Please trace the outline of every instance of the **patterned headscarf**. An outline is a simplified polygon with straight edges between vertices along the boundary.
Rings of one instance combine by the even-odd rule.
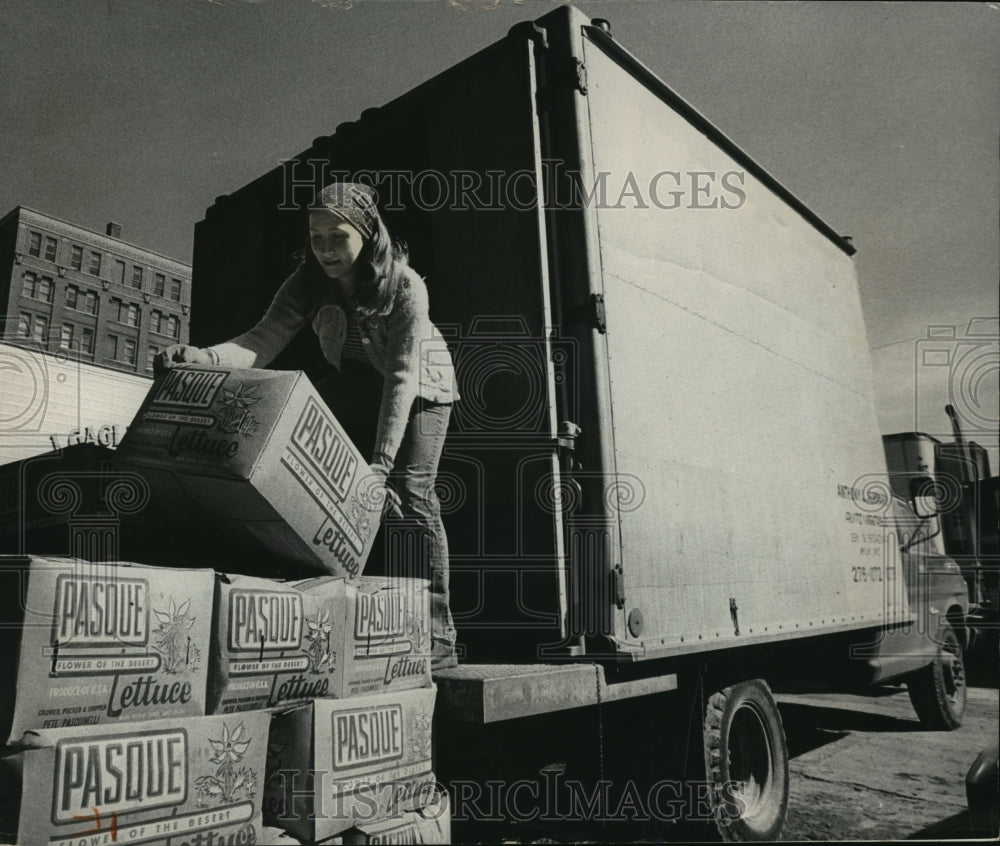
[[[378,213],[376,204],[377,196],[372,188],[361,183],[339,182],[328,186],[321,191],[317,202],[311,209],[315,211],[325,210],[330,212],[356,227],[366,241],[370,240],[378,230]]]

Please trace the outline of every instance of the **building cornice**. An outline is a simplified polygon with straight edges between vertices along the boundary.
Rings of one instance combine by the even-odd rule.
[[[23,206],[18,206],[2,219],[1,224],[13,216],[17,216],[19,223],[44,229],[52,234],[60,235],[87,246],[142,264],[162,270],[186,281],[191,280],[191,266],[156,252],[107,235],[102,235],[96,232]]]

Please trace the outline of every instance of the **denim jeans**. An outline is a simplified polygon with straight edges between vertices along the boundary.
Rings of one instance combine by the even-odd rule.
[[[451,403],[434,403],[418,397],[411,408],[407,426],[389,478],[389,484],[399,496],[403,519],[386,520],[386,576],[425,579],[430,581],[431,633],[434,640],[455,644],[456,634],[449,605],[448,545],[435,484],[452,408]],[[319,381],[317,390],[365,457],[371,458],[383,379],[372,369],[346,361],[344,370]]]

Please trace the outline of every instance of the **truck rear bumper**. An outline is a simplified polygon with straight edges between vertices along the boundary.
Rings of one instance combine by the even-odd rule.
[[[438,707],[444,716],[465,722],[483,724],[581,707],[674,690],[678,687],[676,674],[668,674],[608,684],[603,666],[589,662],[557,665],[537,664],[476,664],[464,665],[435,674],[438,691]]]

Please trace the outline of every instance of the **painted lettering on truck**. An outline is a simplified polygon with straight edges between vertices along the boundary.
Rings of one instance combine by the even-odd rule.
[[[368,709],[334,712],[332,716],[334,767],[338,769],[353,768],[403,757],[402,707],[396,703]]]
[[[63,646],[139,646],[147,644],[149,613],[148,600],[149,588],[147,580],[130,578],[95,579],[70,575],[57,576],[52,644]]]
[[[327,413],[322,410],[311,396],[293,430],[292,442],[299,452],[330,486],[331,490],[343,501],[353,480],[358,462],[351,445],[337,430]]]
[[[303,607],[301,595],[297,594],[235,589],[231,591],[229,601],[229,647],[231,651],[277,651],[301,648],[302,639]]]
[[[185,803],[187,791],[187,733],[182,729],[158,732],[133,731],[119,735],[94,738],[76,738],[60,740],[56,746],[52,820],[56,823],[79,822],[77,817],[91,813],[98,806],[104,814],[123,813]]]

